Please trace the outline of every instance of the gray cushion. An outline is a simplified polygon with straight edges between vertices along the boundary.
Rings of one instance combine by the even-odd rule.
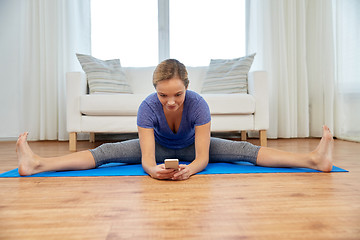
[[[125,74],[122,70],[119,59],[107,60],[101,60],[91,56],[82,54],[76,54],[79,61],[83,69],[86,74],[89,87],[91,95],[93,93],[132,93],[131,87],[126,80]]]
[[[247,93],[247,79],[248,73],[251,67],[255,54],[235,59],[212,59],[209,66],[205,79],[204,79],[201,93]]]

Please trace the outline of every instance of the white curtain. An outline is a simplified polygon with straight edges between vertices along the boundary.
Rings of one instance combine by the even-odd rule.
[[[359,45],[360,33],[360,1],[356,0],[333,0],[334,7],[336,48],[336,79],[335,104],[336,102],[335,135],[339,138],[360,142],[360,49]]]
[[[66,103],[66,72],[80,70],[81,68],[77,61],[75,54],[76,52],[85,53],[90,53],[90,4],[89,0],[31,0],[27,1],[21,1],[22,6],[21,11],[21,42],[20,46],[21,50],[21,84],[22,88],[20,92],[22,106],[21,107],[21,131],[30,131],[29,140],[54,140],[54,139],[65,140],[69,138],[66,130],[66,111],[65,107]]]
[[[335,79],[334,40],[332,18],[332,8],[331,1],[323,0],[312,1],[300,0],[295,1],[279,0],[247,0],[247,53],[257,53],[252,70],[267,70],[269,83],[270,125],[268,136],[272,138],[285,138],[296,137],[321,136],[322,125],[327,124],[332,131],[334,127],[334,87]]]

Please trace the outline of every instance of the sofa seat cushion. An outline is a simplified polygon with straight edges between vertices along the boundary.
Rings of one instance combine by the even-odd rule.
[[[236,114],[246,115],[255,113],[255,100],[253,96],[249,94],[201,94],[208,104],[212,115]]]
[[[148,94],[113,94],[109,95],[105,94],[95,94],[91,95],[84,95],[80,96],[80,111],[83,115],[100,116],[136,116],[138,108],[143,100],[145,99]]]

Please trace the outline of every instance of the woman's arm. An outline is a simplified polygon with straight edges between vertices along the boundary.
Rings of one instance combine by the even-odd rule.
[[[184,180],[188,178],[192,175],[201,171],[206,167],[209,161],[210,134],[210,128],[211,124],[209,121],[209,123],[195,127],[195,147],[196,155],[195,159],[191,164],[187,165],[180,165],[180,171],[177,173],[175,173],[173,179],[176,180]]]
[[[145,171],[146,172],[152,177],[158,179],[172,179],[175,172],[175,170],[171,169],[165,169],[165,168],[164,164],[157,165],[156,163],[155,154],[155,144],[154,131],[153,129],[138,127],[139,138],[142,156],[142,166]]]

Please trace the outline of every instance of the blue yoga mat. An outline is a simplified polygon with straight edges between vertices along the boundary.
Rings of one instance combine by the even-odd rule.
[[[105,176],[140,176],[147,175],[142,168],[141,164],[136,164],[132,165],[117,163],[111,163],[109,164],[103,165],[95,169],[72,171],[46,172],[41,173],[29,176],[30,177],[82,177]],[[321,172],[316,170],[304,168],[275,168],[255,166],[255,165],[248,163],[240,162],[235,163],[209,163],[205,170],[197,174],[233,174],[256,173],[288,173],[311,172]],[[14,169],[4,173],[0,174],[0,177],[21,177],[18,173],[18,169]],[[332,172],[348,172],[347,170],[334,166],[333,167]]]

